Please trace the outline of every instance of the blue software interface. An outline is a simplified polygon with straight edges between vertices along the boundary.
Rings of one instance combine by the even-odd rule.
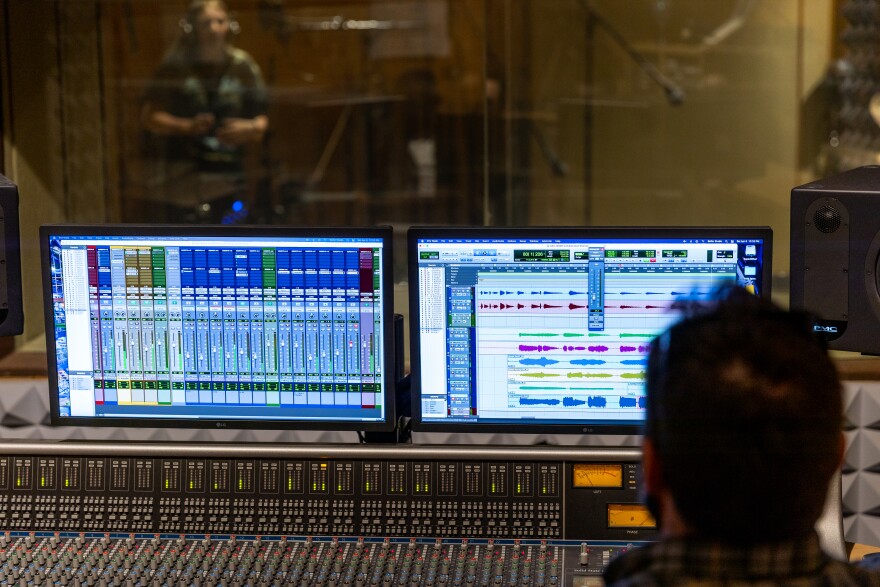
[[[672,302],[682,298],[704,296],[722,283],[737,282],[758,295],[763,291],[763,239],[635,239],[623,240],[549,239],[446,239],[418,238],[417,275],[420,419],[424,423],[637,423],[643,420],[646,358],[651,340],[678,318]]]
[[[51,291],[54,316],[54,346],[57,364],[59,417],[96,417],[377,422],[384,420],[383,389],[383,292],[382,238],[322,238],[79,236],[49,236]]]

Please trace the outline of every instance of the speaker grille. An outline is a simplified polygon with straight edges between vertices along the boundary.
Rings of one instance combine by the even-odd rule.
[[[833,233],[841,226],[841,216],[838,210],[831,205],[825,204],[814,213],[813,220],[814,226],[820,231],[824,233]]]

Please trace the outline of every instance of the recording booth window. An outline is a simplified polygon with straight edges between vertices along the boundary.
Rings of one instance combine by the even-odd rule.
[[[406,294],[405,228],[415,224],[480,225],[770,225],[780,235],[788,229],[787,193],[841,143],[816,139],[823,118],[859,125],[858,93],[850,92],[838,113],[822,91],[830,63],[858,75],[858,10],[800,12],[800,0],[767,5],[749,0],[637,2],[625,6],[609,0],[509,3],[502,0],[421,0],[324,3],[286,0],[233,0],[218,2],[122,2],[48,2],[38,5],[12,0],[2,24],[9,40],[2,71],[9,98],[4,101],[5,171],[26,195],[21,214],[23,238],[34,240],[37,225],[48,222],[163,222],[302,225],[395,225],[395,280]],[[39,348],[42,338],[37,278],[24,273],[26,323],[23,341]],[[198,21],[205,11],[221,14],[217,59],[198,58]],[[775,249],[777,296],[786,291],[787,245]],[[231,140],[222,129],[227,120],[244,126],[244,135]],[[30,9],[37,21],[49,23],[43,36],[30,34]],[[36,267],[34,242],[24,247],[23,267]],[[155,118],[158,111],[174,115],[178,133]]]
[[[820,91],[833,56],[859,64],[852,41],[860,16],[848,8],[839,24],[827,13],[800,13],[798,0],[766,5],[748,0],[659,2],[639,0],[627,6],[608,0],[531,1],[514,6],[504,0],[421,0],[324,3],[286,0],[229,0],[225,2],[46,2],[38,5],[12,0],[3,24],[9,41],[2,70],[9,97],[4,103],[5,171],[22,192],[23,268],[37,267],[35,232],[40,223],[160,222],[348,226],[387,224],[395,227],[396,312],[408,319],[404,230],[415,224],[498,226],[770,225],[778,235],[788,231],[787,192],[835,143],[819,150],[818,119],[834,115]],[[32,271],[23,274],[26,325],[19,347],[43,351],[39,281]],[[200,57],[199,18],[220,15],[214,37],[215,57]],[[774,251],[776,295],[784,298],[788,247],[780,241]],[[245,135],[231,140],[222,130],[227,119],[244,126]],[[47,25],[45,37],[28,33],[30,15]],[[857,123],[853,92],[844,119]]]

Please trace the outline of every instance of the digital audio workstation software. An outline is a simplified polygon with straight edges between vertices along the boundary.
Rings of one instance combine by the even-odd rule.
[[[213,232],[196,227],[156,229],[42,227],[44,267],[49,271],[47,331],[55,364],[52,417],[65,424],[123,419],[135,424],[154,425],[160,420],[184,426],[228,422],[230,426],[275,422],[328,427],[342,423],[360,430],[389,423],[387,368],[390,279],[385,275],[390,245],[390,229],[330,230],[324,232],[240,231],[233,227]]]
[[[548,425],[560,425],[559,432],[584,432],[586,425],[599,425],[606,432],[632,432],[644,420],[644,384],[647,355],[652,339],[679,317],[672,304],[681,298],[700,299],[723,283],[736,282],[758,295],[769,295],[771,233],[769,229],[568,229],[419,229],[409,231],[410,281],[414,384],[414,426],[423,430],[474,430],[481,425],[513,432],[511,425],[526,425],[523,431],[540,432]]]

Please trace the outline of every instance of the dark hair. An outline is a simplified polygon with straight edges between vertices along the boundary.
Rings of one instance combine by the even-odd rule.
[[[647,370],[646,436],[652,440],[659,462],[660,474],[684,520],[702,536],[737,542],[791,538],[807,534],[820,516],[831,477],[839,463],[839,447],[842,418],[841,388],[833,362],[812,332],[812,322],[807,315],[786,312],[737,288],[724,291],[709,308],[702,308],[669,329],[652,343]]]

